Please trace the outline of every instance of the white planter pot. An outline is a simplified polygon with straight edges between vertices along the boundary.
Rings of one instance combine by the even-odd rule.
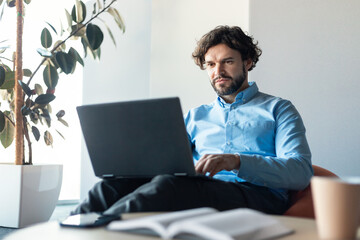
[[[63,167],[62,165],[24,165],[0,164],[0,226],[16,228],[21,228],[36,223],[48,221],[52,214],[57,203],[61,187]]]

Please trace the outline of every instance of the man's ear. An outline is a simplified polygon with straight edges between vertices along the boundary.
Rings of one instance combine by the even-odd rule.
[[[245,62],[245,64],[246,62],[245,67],[248,72],[249,70],[252,66],[253,64],[253,62],[250,58],[246,60]]]

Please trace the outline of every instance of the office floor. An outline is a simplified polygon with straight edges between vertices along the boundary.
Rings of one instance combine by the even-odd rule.
[[[74,209],[76,206],[76,204],[60,204],[62,205],[57,205],[49,221],[57,221],[61,220],[65,218],[69,215],[70,211]],[[18,230],[13,228],[8,228],[0,227],[0,240],[3,239],[6,235],[11,233],[12,232]]]

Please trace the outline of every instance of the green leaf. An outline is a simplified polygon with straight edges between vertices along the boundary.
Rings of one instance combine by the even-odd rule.
[[[37,127],[33,126],[32,127],[32,132],[37,142],[38,140],[39,142],[40,136],[40,132]]]
[[[33,123],[37,124],[39,119],[39,116],[38,109],[36,109],[30,114],[30,118]]]
[[[65,12],[68,24],[68,29],[70,29],[69,32],[71,30],[72,22],[72,17],[69,12],[65,9]]]
[[[49,51],[45,49],[39,48],[37,48],[37,51],[41,56],[46,57],[52,57],[52,53]]]
[[[101,54],[101,49],[99,46],[99,48],[95,50],[95,53],[98,59],[100,60]]]
[[[59,131],[55,129],[58,134],[65,140],[65,138]]]
[[[57,120],[67,127],[69,127],[68,123],[64,120],[64,119],[60,118]]]
[[[47,48],[51,47],[52,43],[52,38],[50,33],[48,29],[46,28],[45,27],[42,31],[41,36],[41,43],[44,48]]]
[[[46,144],[47,145],[49,146],[53,144],[53,139],[51,134],[49,133],[51,132],[45,131],[44,136],[44,140]]]
[[[99,48],[103,40],[104,36],[100,28],[96,25],[90,23],[87,25],[86,34],[87,38],[89,43],[92,50],[95,50]]]
[[[117,10],[117,9],[110,7],[109,6],[108,13],[112,15],[115,21],[120,29],[121,30],[122,30],[124,34],[125,31],[125,25],[123,20],[121,16]]]
[[[46,123],[49,128],[51,127],[51,118],[48,110],[44,108],[40,109],[42,110],[41,118],[42,117],[45,119]]]
[[[47,104],[54,100],[55,98],[56,97],[52,94],[43,94],[39,95],[35,100],[35,103],[40,104],[40,105]]]
[[[12,123],[7,119],[5,121],[5,126],[3,130],[0,134],[0,140],[2,144],[4,147],[5,148],[9,147],[12,143],[14,139],[14,127]]]
[[[21,109],[21,112],[23,116],[27,116],[28,115],[32,112],[30,108],[28,106],[24,105]]]
[[[32,71],[28,69],[23,69],[23,75],[27,77],[30,77],[32,75]]]
[[[60,40],[59,40],[54,43],[54,47],[57,46],[58,46],[56,50],[59,51],[64,51],[66,49],[66,45],[65,42],[64,42]]]
[[[71,55],[64,52],[57,52],[55,56],[56,56],[56,60],[63,72],[67,74],[71,73],[74,67],[75,63],[76,63],[74,58]]]
[[[49,64],[45,67],[45,68],[43,72],[43,78],[45,83],[48,88],[53,89],[55,88],[58,82],[59,76],[57,71],[56,68]]]
[[[0,47],[0,54],[4,53],[9,47]],[[1,17],[0,19],[1,21]]]
[[[95,15],[96,13],[96,8],[97,4],[95,2],[93,5],[93,10],[92,14]]]
[[[0,21],[1,21],[4,11],[4,4],[3,6],[0,13]],[[2,1],[3,0],[1,0],[1,1]]]
[[[105,21],[99,18],[99,20],[101,20],[107,29],[108,32],[115,46],[117,45],[113,34],[111,30],[108,26]]]
[[[88,47],[89,47],[88,42],[86,38],[86,36],[81,38],[81,42],[83,47],[84,53],[84,57],[88,56],[87,55],[87,51]]]
[[[5,121],[6,121],[4,113],[1,111],[0,112],[0,134],[2,132],[5,127]]]
[[[7,0],[7,3],[8,7],[14,7],[16,2],[16,0]]]
[[[43,89],[41,85],[39,84],[35,84],[35,91],[37,95],[39,95],[43,94]]]
[[[5,71],[4,67],[0,66],[0,88],[5,81]]]
[[[52,113],[52,108],[50,104],[47,104],[45,109],[48,110],[49,113]],[[52,92],[51,94],[53,94]]]
[[[46,22],[56,34],[57,34],[57,31],[56,30],[50,23]]]
[[[77,51],[72,46],[69,50],[68,54],[72,56],[74,60],[75,59],[78,62],[83,66],[84,66],[84,64],[83,60]]]
[[[73,34],[73,36],[81,37],[85,35],[86,31],[86,29],[83,24],[77,23],[79,24],[76,24],[72,26],[71,27],[71,34]],[[81,30],[78,30],[79,29]]]
[[[64,32],[66,31],[64,30],[62,21],[60,21],[60,36],[62,37]]]
[[[57,118],[61,118],[65,115],[65,111],[64,110],[60,110],[56,115]]]
[[[77,23],[81,23],[85,20],[86,16],[86,7],[84,3],[82,1],[76,0],[76,4],[73,6],[71,16],[72,16],[72,20]]]
[[[56,69],[59,69],[59,65],[56,59],[56,57],[54,54],[53,57],[50,58],[48,63]]]
[[[27,84],[26,84],[20,80],[18,80],[18,82],[21,87],[27,96],[28,94],[29,98],[32,94],[32,91]]]
[[[0,86],[0,89],[13,89],[15,86],[15,72],[11,71],[12,72],[6,72],[5,75],[5,79],[4,83]]]
[[[97,0],[97,4],[100,11],[102,8],[103,8],[99,0]]]

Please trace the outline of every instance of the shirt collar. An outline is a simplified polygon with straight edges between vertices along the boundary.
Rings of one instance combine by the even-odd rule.
[[[249,87],[238,93],[236,97],[235,98],[235,102],[231,104],[227,103],[219,96],[217,98],[217,100],[216,100],[221,107],[228,107],[233,104],[239,104],[237,103],[243,104],[251,100],[258,92],[258,88],[256,83],[254,82],[249,82]]]

